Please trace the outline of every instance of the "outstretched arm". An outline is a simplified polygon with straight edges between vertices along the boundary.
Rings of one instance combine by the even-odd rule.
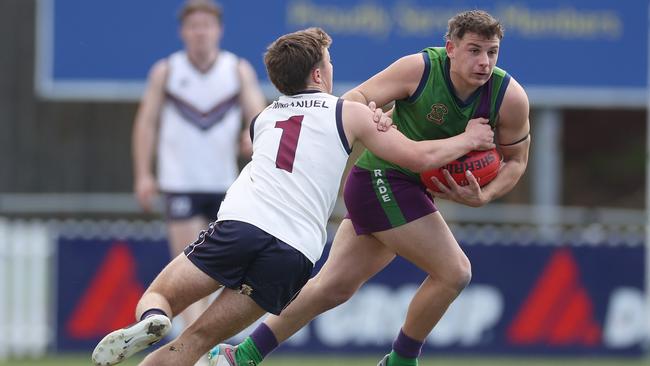
[[[346,135],[351,145],[358,139],[371,151],[381,158],[416,172],[420,172],[439,167],[473,150],[482,150],[494,147],[493,140],[494,135],[486,119],[477,119],[472,122],[464,133],[445,139],[420,141],[416,142],[407,138],[397,130],[391,128],[384,132],[377,131],[373,119],[373,114],[368,107],[359,103],[345,101],[343,105],[343,124]]]

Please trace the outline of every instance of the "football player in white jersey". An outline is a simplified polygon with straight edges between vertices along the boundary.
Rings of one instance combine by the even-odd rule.
[[[242,126],[242,120],[249,122],[267,105],[254,71],[248,62],[219,47],[222,31],[222,11],[212,0],[188,0],[179,11],[180,35],[185,48],[157,62],[151,69],[146,90],[136,117],[133,132],[134,191],[137,199],[144,211],[151,211],[154,198],[160,190],[163,194],[171,257],[175,257],[196,238],[196,234],[214,220],[226,191],[238,175],[238,155],[249,158],[251,151],[251,145],[246,126]],[[189,308],[182,316],[187,325],[198,317],[209,304],[206,299]],[[158,157],[156,173],[154,176],[154,156]]]
[[[485,122],[470,123],[464,133],[450,139],[415,142],[407,139],[394,128],[386,129],[374,122],[375,113],[367,106],[332,96],[333,69],[328,49],[332,38],[317,27],[281,36],[268,47],[264,60],[270,79],[283,95],[264,110],[251,125],[253,157],[229,190],[220,210],[218,219],[161,272],[142,297],[136,311],[139,323],[110,333],[95,348],[93,359],[96,365],[113,365],[162,338],[169,327],[170,318],[195,301],[223,287],[222,291],[209,308],[176,339],[147,356],[141,365],[191,365],[216,344],[236,334],[266,313],[279,314],[309,279],[314,262],[320,257],[326,241],[325,226],[334,206],[340,182],[351,146],[358,140],[382,157],[418,172],[438,167],[472,150],[493,148],[493,132]],[[232,349],[226,348],[224,356],[232,358]]]

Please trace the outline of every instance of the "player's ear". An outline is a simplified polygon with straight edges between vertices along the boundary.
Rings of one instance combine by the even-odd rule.
[[[312,70],[312,80],[318,84],[321,84],[322,82],[322,78],[320,68],[317,67]]]
[[[449,58],[453,58],[455,56],[453,55],[455,48],[455,44],[450,40],[446,40],[445,46],[447,54]]]

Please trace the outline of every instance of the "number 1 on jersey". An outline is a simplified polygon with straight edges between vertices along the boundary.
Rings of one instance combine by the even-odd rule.
[[[276,121],[275,127],[283,130],[282,133],[276,159],[276,167],[287,171],[291,173],[293,168],[298,140],[301,128],[302,121],[304,116],[303,115],[291,116],[288,120],[280,121]]]

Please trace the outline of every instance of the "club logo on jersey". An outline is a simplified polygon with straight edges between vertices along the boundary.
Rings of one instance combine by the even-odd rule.
[[[432,105],[430,113],[427,114],[426,118],[430,121],[438,125],[440,125],[444,123],[444,119],[447,114],[448,114],[448,110],[447,106],[441,103],[437,103]]]

